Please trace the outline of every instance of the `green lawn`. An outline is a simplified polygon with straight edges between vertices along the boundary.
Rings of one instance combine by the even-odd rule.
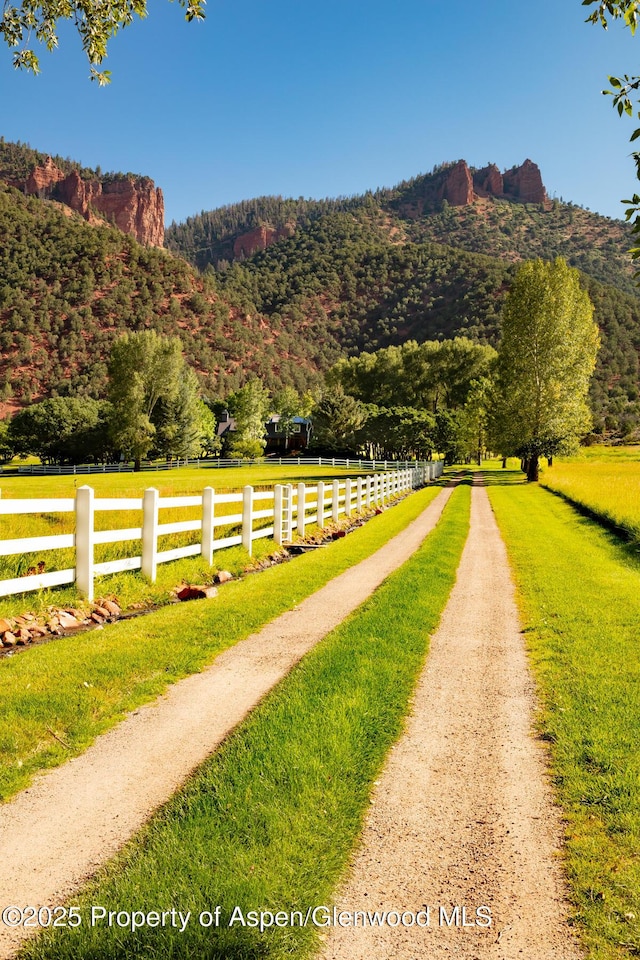
[[[322,549],[244,579],[223,585],[215,599],[168,606],[145,616],[28,649],[18,655],[0,660],[0,700],[3,709],[0,730],[0,797],[6,798],[27,785],[32,775],[44,767],[56,765],[86,748],[96,735],[111,726],[128,711],[158,695],[169,683],[199,670],[221,652],[288,609],[352,565],[370,555],[411,522],[440,492],[434,485],[417,492],[345,537]],[[56,736],[69,745],[63,748]]]
[[[540,733],[550,746],[554,782],[567,822],[566,860],[577,923],[592,960],[616,960],[640,955],[640,667],[639,644],[640,606],[640,560],[636,547],[625,543],[543,488],[521,482],[522,473],[491,472],[489,492],[514,570],[526,639],[542,703]]]
[[[541,478],[542,485],[600,517],[606,522],[622,529],[633,539],[640,540],[640,447],[586,447],[579,456],[555,461],[553,467],[544,469]]]
[[[31,958],[198,958],[245,960],[309,956],[317,942],[317,930],[299,925],[266,929],[228,924],[232,910],[301,911],[330,902],[366,813],[371,787],[388,750],[402,731],[402,722],[433,631],[450,592],[468,528],[469,487],[455,490],[440,522],[420,550],[353,615],[319,644],[218,750],[189,783],[76,902],[88,921],[90,904],[101,904],[109,911],[175,909],[192,912],[184,932],[169,928],[129,930],[84,924],[77,929],[53,931],[25,948],[24,955]],[[221,905],[220,927],[202,927],[197,920],[202,911],[214,911]],[[402,505],[380,520],[403,511]]]

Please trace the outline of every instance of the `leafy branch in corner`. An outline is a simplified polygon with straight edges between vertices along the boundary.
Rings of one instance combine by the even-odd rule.
[[[633,36],[638,28],[640,0],[582,0],[583,6],[597,5],[596,9],[589,15],[586,22],[600,24],[604,29],[608,29],[608,17],[622,20]],[[637,99],[635,104],[632,95],[640,89],[640,77],[625,75],[621,77],[608,76],[609,83],[613,89],[604,90],[603,94],[613,97],[613,106],[620,117],[624,115],[640,119],[640,111],[636,111]],[[622,201],[626,206],[625,216],[627,221],[633,221],[633,232],[636,237],[640,236],[640,194],[634,193],[631,199]],[[632,157],[636,166],[636,177],[640,181],[640,151],[632,151]],[[629,251],[633,259],[640,259],[640,246],[635,246]],[[640,126],[633,131],[630,140],[633,144],[640,136]]]
[[[98,69],[107,55],[107,42],[124,27],[133,22],[134,16],[144,18],[147,14],[147,0],[24,0],[20,3],[13,3],[9,0],[3,0],[0,21],[0,34],[13,51],[13,65],[37,75],[40,71],[39,58],[33,48],[33,40],[51,52],[58,47],[58,24],[63,21],[71,21],[80,35],[83,48],[90,62],[90,77],[101,85],[110,83],[111,71]],[[178,0],[185,10],[186,21],[203,20],[206,0]]]

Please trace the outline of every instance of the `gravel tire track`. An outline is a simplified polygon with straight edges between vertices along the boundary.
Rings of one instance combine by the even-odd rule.
[[[173,685],[166,694],[128,716],[122,723],[97,739],[84,754],[39,777],[32,786],[3,806],[0,824],[0,906],[59,905],[112,856],[184,782],[233,729],[309,650],[368,598],[379,585],[417,550],[438,520],[453,488],[446,487],[416,520],[373,555],[333,579],[327,585],[261,630],[218,656],[210,667]],[[11,957],[30,931],[0,924],[0,958]]]
[[[583,955],[567,923],[568,907],[560,856],[562,823],[548,784],[545,752],[532,733],[535,702],[505,549],[484,486],[473,485],[470,531],[452,594],[431,644],[426,666],[418,685],[406,731],[391,753],[375,789],[360,848],[336,904],[340,911],[419,911],[430,906],[429,926],[335,926],[329,931],[320,960],[436,960],[454,957],[466,960],[576,960]],[[476,920],[475,908],[488,905],[492,915],[491,927],[440,924],[439,905],[450,915],[455,905],[466,906],[468,924]]]

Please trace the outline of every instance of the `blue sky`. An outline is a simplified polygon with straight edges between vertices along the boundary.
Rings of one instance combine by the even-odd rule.
[[[640,42],[614,23],[608,32],[583,22],[589,10],[577,0],[536,0],[527,4],[512,0],[396,0],[391,4],[373,0],[323,0],[314,4],[301,0],[209,0],[206,22],[186,24],[179,4],[149,0],[150,14],[112,39],[106,64],[114,76],[110,86],[102,89],[88,80],[88,66],[72,29],[64,28],[57,52],[42,55],[42,73],[36,78],[14,71],[7,47],[0,46],[0,134],[105,170],[133,171],[151,176],[164,191],[167,223],[221,205],[264,194],[313,197],[349,195],[395,183],[431,169],[437,163],[463,158],[476,167],[494,161],[502,170],[530,158],[539,165],[549,193],[609,216],[623,216],[621,201],[637,189],[628,140],[633,122],[618,119],[602,90],[609,73],[638,73]]]

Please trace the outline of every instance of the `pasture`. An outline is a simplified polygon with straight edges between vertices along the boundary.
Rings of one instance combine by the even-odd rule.
[[[640,621],[640,559],[635,548],[542,487],[525,483],[520,472],[496,471],[489,475],[491,501],[507,548],[517,586],[522,623],[541,703],[537,733],[549,746],[554,786],[567,824],[565,857],[576,924],[587,947],[589,960],[619,960],[640,954],[640,659],[638,655],[638,625]],[[605,502],[619,520],[625,507],[625,490],[634,490],[632,476],[639,476],[634,458],[607,452],[601,459],[591,450],[581,463],[558,464],[545,472],[545,484],[565,484],[575,494],[579,488],[590,509],[605,516]],[[602,478],[624,478],[612,492]]]
[[[553,467],[545,469],[541,477],[541,485],[596,515],[611,524],[622,529],[633,539],[640,539],[640,447],[586,447],[580,455],[555,461]]]

